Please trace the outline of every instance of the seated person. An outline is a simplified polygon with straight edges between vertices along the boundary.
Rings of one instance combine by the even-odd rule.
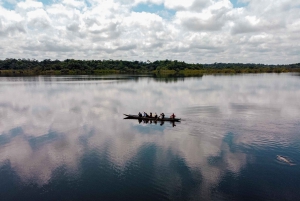
[[[144,117],[149,117],[149,116],[145,111],[144,113]]]
[[[157,118],[157,114],[155,112],[154,118]]]
[[[138,116],[141,117],[142,117],[142,115],[139,111]]]
[[[165,115],[166,114],[162,113],[160,115],[162,120],[163,118],[164,120]]]
[[[173,119],[176,117],[174,113],[169,117]]]
[[[152,117],[152,113],[151,111],[149,117],[153,118]]]

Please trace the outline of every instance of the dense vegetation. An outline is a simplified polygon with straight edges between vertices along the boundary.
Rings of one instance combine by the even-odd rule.
[[[40,61],[33,59],[10,59],[0,60],[0,75],[5,76],[36,75],[40,75],[51,74],[55,75],[82,74],[91,74],[114,73],[145,73],[168,74],[198,75],[207,74],[228,73],[232,74],[237,73],[262,73],[267,72],[269,73],[274,72],[278,73],[285,72],[300,72],[300,63],[285,65],[275,65],[253,64],[231,63],[195,64],[189,64],[181,61],[173,60],[166,60],[150,62],[136,61],[108,60],[81,60],[67,59],[63,61],[46,59],[42,61]]]

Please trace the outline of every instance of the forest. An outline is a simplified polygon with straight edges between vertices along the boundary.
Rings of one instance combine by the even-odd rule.
[[[191,64],[183,61],[173,60],[159,60],[151,62],[152,61],[134,61],[112,60],[83,60],[67,59],[63,61],[47,59],[40,61],[33,59],[20,59],[8,58],[0,61],[0,76],[13,76],[48,75],[93,75],[109,73],[150,73],[166,75],[187,75],[220,74],[254,73],[271,73],[294,72],[300,72],[300,63],[280,65],[274,65],[247,63],[248,64],[240,63],[221,63],[203,64],[195,63]]]

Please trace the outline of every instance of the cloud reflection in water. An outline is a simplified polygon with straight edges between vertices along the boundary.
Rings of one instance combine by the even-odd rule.
[[[101,79],[74,78],[52,77],[39,77],[35,80],[23,78],[16,83],[13,78],[0,78],[0,167],[9,164],[16,172],[23,182],[33,181],[40,185],[46,185],[54,179],[54,172],[63,166],[74,177],[83,177],[85,161],[92,166],[99,164],[102,170],[115,175],[120,184],[124,178],[135,178],[134,173],[141,176],[140,182],[150,179],[150,189],[157,185],[157,189],[163,190],[169,198],[176,195],[176,189],[182,189],[180,197],[210,198],[212,187],[217,185],[226,172],[230,172],[238,176],[243,167],[254,159],[251,153],[244,153],[243,148],[274,146],[289,146],[293,140],[300,141],[298,137],[300,108],[300,83],[297,77],[286,75],[257,75],[225,76],[220,77],[206,76],[199,78],[181,78],[179,82],[163,82],[147,77],[124,77]],[[136,113],[144,111],[151,112],[164,112],[168,114],[174,112],[184,120],[175,127],[166,122],[163,126],[152,124],[140,124],[135,120],[123,120],[123,113]],[[104,158],[109,165],[104,167],[99,160]]]

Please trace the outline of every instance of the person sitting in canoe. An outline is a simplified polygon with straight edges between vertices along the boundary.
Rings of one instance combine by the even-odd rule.
[[[151,111],[149,117],[152,118],[152,113]]]
[[[174,119],[176,117],[174,113],[169,117],[172,119]]]
[[[156,113],[155,112],[154,118],[158,119],[156,118],[158,117]]]
[[[160,115],[162,120],[163,118],[164,120],[165,115],[166,114],[162,113]]]
[[[139,111],[138,116],[141,117],[142,117],[142,115]]]
[[[144,117],[149,117],[149,116],[145,111],[144,113]]]

